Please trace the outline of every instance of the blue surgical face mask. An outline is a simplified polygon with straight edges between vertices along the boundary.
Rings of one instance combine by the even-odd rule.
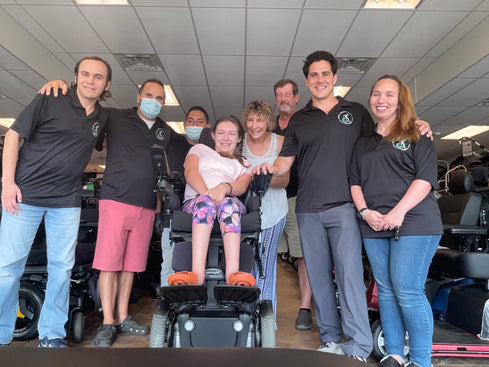
[[[162,105],[155,99],[142,98],[140,104],[139,108],[142,114],[146,117],[150,119],[156,118],[160,112],[162,108]]]
[[[188,126],[186,127],[185,128],[185,133],[188,138],[193,141],[198,141],[200,137],[203,127],[195,126]]]

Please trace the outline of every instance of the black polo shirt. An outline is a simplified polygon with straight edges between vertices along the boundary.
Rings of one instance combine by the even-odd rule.
[[[166,123],[158,118],[150,130],[146,124],[137,114],[137,107],[129,109],[108,109],[108,117],[104,131],[107,141],[107,156],[106,169],[102,180],[101,199],[113,200],[123,203],[152,209],[156,208],[156,195],[154,191],[156,182],[150,150],[151,146],[157,143],[167,147],[170,134],[170,129]],[[101,148],[100,144],[96,147]]]
[[[368,111],[361,105],[354,102],[350,102],[338,97],[338,102],[328,114],[313,106],[311,99],[305,107],[294,114],[289,121],[284,143],[280,155],[285,157],[295,155],[298,163],[298,171],[299,183],[296,208],[296,212],[319,212],[351,201],[351,197],[349,185],[349,170],[354,144],[358,137],[362,134],[373,131],[374,123]]]
[[[298,177],[298,171],[297,160],[294,160],[290,170],[290,176],[289,183],[286,188],[287,198],[289,198],[297,196],[298,186],[299,182]],[[272,132],[282,136],[285,136],[288,126],[284,129],[282,130],[279,125],[278,122],[278,116],[277,119],[277,123],[276,128]]]
[[[361,186],[368,208],[376,210],[383,214],[387,214],[402,198],[414,180],[419,179],[429,182],[434,190],[438,188],[437,171],[437,156],[432,141],[423,135],[415,145],[408,140],[390,143],[377,133],[359,138],[355,146],[352,160],[350,177],[351,185],[357,185]],[[442,234],[443,230],[439,208],[432,189],[429,194],[417,205],[406,213],[400,232],[401,235],[425,235]],[[392,237],[392,231],[374,232],[365,221],[360,221],[362,236],[367,238]]]
[[[18,116],[11,128],[24,137],[24,143],[20,149],[16,168],[15,181],[22,193],[23,203],[36,206],[57,207],[79,207],[81,203],[82,184],[81,177],[88,163],[97,139],[105,123],[105,113],[97,102],[94,111],[88,116],[79,101],[75,90],[70,89],[67,94],[56,97],[38,94],[33,100]]]

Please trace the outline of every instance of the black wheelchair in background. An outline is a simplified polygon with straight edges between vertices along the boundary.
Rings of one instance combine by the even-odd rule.
[[[214,225],[209,244],[204,285],[182,285],[161,287],[153,316],[150,337],[150,347],[156,348],[169,347],[275,347],[275,322],[271,300],[258,301],[260,290],[254,287],[228,286],[225,281],[223,248],[221,234],[218,226]],[[270,175],[260,175],[255,177],[247,193],[241,198],[247,209],[247,213],[242,217],[241,226],[240,270],[249,272],[253,269],[255,247],[259,246],[261,229],[260,210],[260,202],[268,187],[271,179]],[[191,270],[191,239],[192,215],[172,208],[171,240],[175,242],[174,248],[173,267],[175,271]],[[173,190],[165,175],[165,153],[163,147],[153,146],[152,153],[159,179],[156,187],[166,200],[175,201]]]

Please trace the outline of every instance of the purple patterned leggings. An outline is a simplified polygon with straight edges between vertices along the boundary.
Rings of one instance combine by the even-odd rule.
[[[236,197],[225,197],[217,207],[214,202],[208,195],[200,195],[184,203],[182,210],[193,215],[192,225],[199,224],[206,224],[212,226],[217,216],[222,235],[229,232],[241,234],[241,216],[245,214],[246,210],[241,202]]]

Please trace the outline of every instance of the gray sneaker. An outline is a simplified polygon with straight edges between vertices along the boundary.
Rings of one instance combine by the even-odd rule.
[[[365,363],[367,362],[366,358],[363,357],[358,355],[348,355],[348,357],[361,362]]]
[[[327,342],[328,343],[323,343],[317,350],[317,351],[335,354],[339,355],[343,355],[345,354],[343,350],[342,351],[342,347],[341,343]]]
[[[295,328],[301,330],[307,330],[312,328],[313,326],[311,311],[306,309],[300,309],[298,315],[297,320],[296,318]]]

